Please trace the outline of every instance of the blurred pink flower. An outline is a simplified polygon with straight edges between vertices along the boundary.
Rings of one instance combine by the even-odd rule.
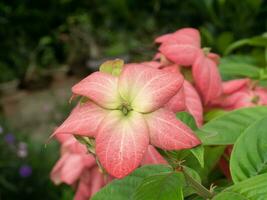
[[[256,85],[249,79],[238,79],[229,81],[223,83],[223,96],[218,98],[212,102],[213,107],[220,107],[227,110],[232,110],[244,107],[248,107],[260,105],[267,105],[267,89],[261,87]]]
[[[69,135],[58,134],[56,136],[58,140],[62,143],[61,150],[61,158],[57,162],[52,170],[51,175],[51,180],[56,184],[65,183],[69,185],[73,185],[73,186],[77,185],[77,188],[74,200],[88,200],[90,196],[91,196],[107,183],[104,176],[100,171],[93,156],[87,153],[86,147],[78,142],[73,136]]]

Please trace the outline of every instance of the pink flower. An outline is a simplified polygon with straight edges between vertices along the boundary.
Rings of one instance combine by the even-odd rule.
[[[167,162],[158,152],[152,145],[149,145],[147,151],[144,156],[143,161],[142,159],[141,165],[156,164],[168,164]]]
[[[104,176],[99,170],[97,165],[93,156],[87,153],[86,147],[78,142],[74,137],[70,135],[66,135],[58,134],[57,136],[58,140],[62,143],[61,150],[61,157],[54,167],[51,173],[51,180],[56,184],[65,183],[69,185],[78,185],[77,189],[74,200],[86,200],[101,188],[105,185]]]
[[[143,65],[132,64],[125,67],[119,77],[116,77],[106,73],[96,72],[87,77],[73,87],[72,90],[74,94],[84,96],[90,99],[87,103],[77,105],[68,118],[53,134],[65,133],[82,135],[96,138],[96,154],[100,162],[103,166],[112,176],[120,178],[125,176],[139,166],[148,147],[149,143],[160,148],[169,150],[191,148],[199,144],[199,140],[189,128],[176,118],[174,113],[162,107],[179,91],[183,83],[183,76],[148,67],[143,68]]]
[[[211,103],[215,99],[219,97],[222,93],[222,87],[221,78],[217,66],[219,62],[219,55],[212,53],[208,53],[209,49],[201,49],[200,35],[197,29],[189,28],[183,28],[173,33],[164,35],[159,37],[154,41],[161,44],[159,50],[162,55],[157,54],[154,59],[159,59],[164,60],[164,56],[170,61],[181,66],[186,67],[192,66],[192,73],[195,85],[202,98],[204,105]]]
[[[155,42],[157,43],[161,43],[160,48],[159,46],[159,51],[171,61],[177,64],[185,66],[191,66],[194,62],[196,58],[197,54],[200,50],[200,36],[198,30],[191,28],[183,28],[173,33],[164,35],[157,38],[156,38]]]
[[[257,86],[249,79],[238,79],[229,81],[223,83],[223,96],[212,102],[213,106],[221,107],[228,110],[232,110],[244,107],[249,107],[259,105],[267,105],[267,90],[264,88]]]
[[[217,66],[216,62],[213,59],[217,59],[214,55],[216,54],[212,54],[212,59],[209,56],[209,54],[206,56],[203,51],[199,52],[197,58],[194,63],[192,69],[192,73],[195,83],[196,87],[201,95],[203,100],[203,103],[206,105],[211,102],[222,94],[222,83],[220,75]]]
[[[183,85],[181,88],[165,105],[165,107],[175,113],[181,111],[188,111],[195,119],[197,126],[199,127],[202,125],[203,121],[203,107],[199,94],[190,82],[186,80],[185,79]],[[154,61],[149,61],[151,62],[146,62],[140,63],[143,65],[154,68],[164,70],[173,73],[178,73],[177,77],[179,77],[180,72],[179,70],[179,66],[178,66],[174,64],[165,66],[158,62]]]

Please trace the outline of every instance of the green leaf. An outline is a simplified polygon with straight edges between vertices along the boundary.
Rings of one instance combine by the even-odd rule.
[[[263,200],[267,199],[267,173],[260,175],[247,179],[232,186],[227,188],[213,198],[212,200],[259,200]]]
[[[204,116],[204,121],[207,122],[211,121],[213,119],[222,115],[226,113],[226,111],[222,109],[211,109],[211,110],[205,113]]]
[[[257,175],[267,172],[267,116],[262,119],[256,122],[247,129],[244,132],[238,139],[234,146],[233,153],[232,151],[230,162],[230,166],[232,178],[235,184],[236,183]]]
[[[186,166],[183,166],[183,170],[188,174],[197,182],[201,184],[201,179],[199,174],[193,169]],[[185,197],[186,197],[195,193],[196,193],[196,192],[192,186],[187,182],[185,178],[184,177],[184,181],[183,192]]]
[[[145,178],[134,194],[133,200],[153,200],[155,199],[160,200],[168,200],[172,199],[179,200],[183,200],[183,194],[182,189],[184,180],[183,175],[182,173],[171,172],[167,173],[163,173]]]
[[[267,116],[267,106],[258,106],[256,107],[239,109],[225,114],[214,119],[207,123],[198,130],[196,132],[198,136],[199,136],[201,140],[203,145],[225,145],[234,144],[236,140],[241,134],[247,128],[256,121],[261,119],[265,116]]]
[[[110,60],[105,62],[100,66],[99,71],[102,72],[107,73],[112,75],[117,76],[121,73],[124,63],[124,61],[120,59],[116,59],[114,60]]]
[[[242,47],[246,45],[260,47],[266,47],[267,45],[267,38],[265,34],[263,34],[263,35],[250,38],[243,39],[235,42],[230,45],[225,51],[225,55],[229,54],[230,53],[238,48]]]
[[[224,151],[225,147],[223,146],[204,146],[204,152],[205,156],[204,161],[204,166],[206,167],[202,168],[199,164],[199,163],[196,159],[189,156],[185,158],[185,163],[183,164],[193,169],[200,175],[201,179],[204,184],[206,184],[210,181],[208,181],[210,172],[212,171],[217,164],[220,158]]]
[[[186,124],[188,126],[194,131],[198,129],[194,118],[192,115],[187,112],[180,112],[176,114],[176,117]],[[199,162],[202,168],[203,166],[204,168],[204,149],[202,145],[200,145],[196,147],[191,149],[190,150],[195,157]]]
[[[195,157],[198,161],[201,167],[203,168],[204,166],[204,149],[203,145],[200,145],[191,149],[190,150]]]
[[[231,79],[240,77],[244,77],[257,78],[260,76],[260,68],[256,67],[255,65],[251,64],[248,63],[243,60],[236,60],[238,59],[233,60],[230,56],[230,58],[228,58],[227,57],[222,59],[221,60],[219,67],[220,72],[224,80],[225,79]]]
[[[134,192],[139,185],[141,184],[144,179],[150,176],[156,175],[160,173],[167,173],[172,171],[173,170],[169,167],[171,166],[163,165],[147,165],[136,170],[132,173],[126,177],[122,179],[115,180],[110,183],[93,196],[92,200],[126,200],[124,199],[132,200]]]
[[[176,117],[179,119],[193,130],[196,130],[197,128],[197,126],[195,120],[193,116],[187,112],[178,112],[177,114],[176,112]]]

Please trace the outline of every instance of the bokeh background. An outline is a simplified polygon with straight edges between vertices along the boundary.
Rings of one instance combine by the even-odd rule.
[[[188,26],[198,28],[202,36],[202,46],[211,47],[213,52],[226,55],[230,52],[237,55],[242,53],[247,56],[235,57],[240,63],[245,60],[249,63],[259,66],[266,66],[267,50],[267,36],[254,38],[267,32],[267,1],[261,0],[185,0],[82,0],[0,0],[0,144],[0,200],[30,199],[47,200],[67,200],[72,199],[73,193],[72,188],[65,186],[54,186],[49,179],[49,174],[52,167],[59,155],[59,145],[54,141],[47,142],[49,136],[57,125],[66,117],[72,106],[68,101],[71,96],[70,88],[76,82],[98,68],[103,61],[115,58],[122,58],[127,62],[147,60],[151,60],[156,51],[156,46],[153,41],[159,35]],[[240,49],[232,50],[244,44],[248,45]],[[237,65],[237,74],[241,73]],[[223,77],[227,79],[227,74]]]

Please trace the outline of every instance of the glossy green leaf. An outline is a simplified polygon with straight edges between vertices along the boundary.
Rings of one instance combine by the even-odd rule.
[[[199,162],[196,159],[191,156],[186,157],[185,160],[184,165],[185,165],[193,169],[200,175],[202,183],[207,184],[208,182],[209,177],[210,173],[214,168],[217,164],[220,158],[224,151],[225,147],[226,146],[204,146],[204,152],[205,156],[204,161],[204,168],[200,166]]]
[[[260,175],[247,179],[232,186],[227,188],[213,198],[212,200],[266,200],[267,198],[267,173]]]
[[[244,131],[247,128],[258,120],[262,119],[265,116],[267,116],[267,106],[259,106],[258,107],[246,108],[239,109],[231,112],[229,112],[212,120],[196,131],[197,135],[199,136],[201,140],[203,145],[225,145],[234,144],[237,139]]]
[[[187,112],[180,112],[176,114],[176,117],[186,124],[187,125],[194,131],[198,129],[194,118],[192,115]],[[204,150],[203,145],[200,145],[194,148],[190,149],[191,152],[199,162],[202,168],[203,166],[204,168]]]
[[[182,173],[171,172],[169,173],[163,173],[145,178],[135,192],[133,198],[133,200],[155,200],[153,199],[162,200],[168,200],[172,199],[179,200],[183,200],[183,193],[182,191],[184,179]]]
[[[133,199],[133,195],[138,186],[140,185],[145,178],[162,173],[170,173],[172,170],[169,166],[165,165],[147,165],[136,170],[132,173],[126,177],[122,179],[115,180],[110,183],[99,191],[92,199],[93,200],[124,200],[126,199],[131,200]]]
[[[176,112],[176,117],[186,124],[188,126],[193,130],[196,130],[197,128],[197,126],[195,120],[193,116],[187,112],[178,112],[177,114]]]
[[[244,132],[238,139],[234,146],[231,156],[230,162],[230,166],[232,178],[235,183],[245,180],[253,176],[267,172],[267,117],[262,118],[264,119],[259,120],[248,128]]]

